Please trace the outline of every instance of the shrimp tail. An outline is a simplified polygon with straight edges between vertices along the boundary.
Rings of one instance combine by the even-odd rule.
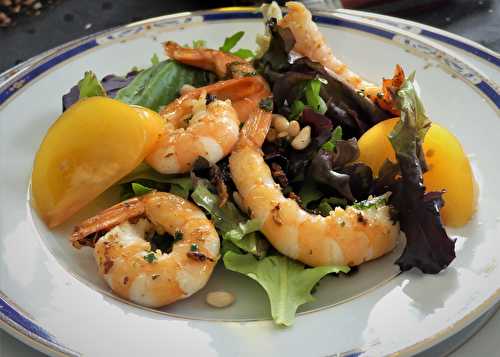
[[[79,249],[83,246],[89,246],[93,247],[95,243],[95,239],[87,239],[87,237],[95,233],[107,231],[127,220],[131,218],[138,217],[144,214],[145,210],[144,203],[139,198],[135,197],[113,206],[105,210],[98,215],[90,218],[84,221],[75,227],[70,239],[71,242],[74,247]]]
[[[244,124],[240,132],[240,138],[236,148],[245,147],[250,146],[254,148],[260,148],[263,144],[271,124],[272,114],[271,112],[265,111],[259,108],[255,110]]]
[[[216,50],[203,48],[203,49],[190,48],[181,46],[175,42],[171,41],[167,41],[164,45],[165,53],[171,58],[179,62],[213,72],[220,78],[228,77],[228,70],[235,70],[231,68],[233,64],[240,64],[250,66],[246,62],[239,57],[234,55]]]

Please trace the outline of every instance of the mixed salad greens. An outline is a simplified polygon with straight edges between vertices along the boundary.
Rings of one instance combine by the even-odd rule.
[[[290,30],[278,27],[274,18],[267,23],[271,40],[268,50],[254,62],[257,71],[264,76],[272,88],[274,112],[312,127],[311,144],[304,150],[296,150],[285,140],[264,143],[265,159],[285,194],[292,195],[305,210],[326,216],[337,207],[352,205],[361,210],[388,204],[393,208],[393,221],[399,221],[407,240],[404,252],[396,262],[402,270],[417,268],[426,273],[435,274],[448,266],[455,256],[453,239],[449,238],[440,220],[440,209],[443,205],[442,192],[425,192],[422,175],[427,168],[422,150],[422,143],[430,124],[414,85],[414,73],[407,77],[400,87],[391,88],[401,119],[388,137],[396,155],[396,162],[386,161],[376,177],[369,166],[358,161],[359,151],[357,140],[370,128],[381,121],[393,116],[335,77],[320,64],[305,57],[294,59],[292,52],[295,40]],[[311,292],[320,279],[328,274],[349,273],[348,266],[329,266],[310,268],[277,252],[259,231],[262,223],[241,210],[234,198],[235,187],[229,172],[227,158],[211,167],[201,157],[189,175],[161,175],[144,163],[119,182],[123,199],[142,195],[154,190],[166,191],[190,199],[210,216],[222,240],[222,255],[225,268],[246,275],[260,284],[268,294],[273,318],[277,324],[289,326],[293,323],[296,310],[300,305],[313,300]],[[203,86],[215,81],[213,74],[169,60],[160,61],[155,54],[148,69],[132,69],[126,76],[109,75],[100,80],[91,72],[86,72],[83,79],[62,98],[64,111],[81,98],[96,96],[107,96],[129,104],[140,105],[157,111],[177,97],[183,85]],[[245,33],[241,31],[226,39],[219,49],[246,59],[255,58],[254,52],[246,49],[233,50]],[[193,41],[192,47],[205,47],[204,41]]]

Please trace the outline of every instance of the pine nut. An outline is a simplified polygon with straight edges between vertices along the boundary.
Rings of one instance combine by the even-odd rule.
[[[284,116],[277,114],[273,114],[272,117],[273,122],[273,126],[278,132],[282,132],[287,130],[289,126],[289,122],[288,121]]]
[[[309,126],[305,126],[293,140],[291,143],[291,145],[294,149],[298,150],[302,150],[304,149],[310,144],[311,140],[311,127]]]
[[[270,128],[267,134],[266,139],[271,142],[275,141],[277,136],[277,133],[275,129],[274,128]]]
[[[180,95],[182,96],[196,89],[197,88],[189,84],[185,84],[181,87],[180,91]]]
[[[206,295],[206,303],[214,307],[221,308],[222,308],[226,307],[232,304],[235,300],[235,296],[231,293],[224,291],[214,291],[216,292],[211,292]]]
[[[288,130],[288,135],[289,133],[290,137],[295,137],[299,134],[300,130],[300,124],[295,120],[294,120],[290,122]]]

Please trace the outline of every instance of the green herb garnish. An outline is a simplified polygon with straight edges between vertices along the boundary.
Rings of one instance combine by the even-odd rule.
[[[361,210],[365,210],[371,208],[378,208],[388,204],[388,199],[391,193],[389,192],[383,195],[371,198],[368,199],[363,201],[357,202],[352,205],[353,207]]]
[[[310,80],[307,84],[305,88],[305,94],[307,105],[311,107],[314,111],[321,114],[325,114],[327,110],[326,102],[321,98],[320,93],[321,85],[325,83],[323,79],[315,78],[317,79]]]
[[[302,101],[298,100],[296,100],[292,103],[290,117],[291,120],[296,119],[301,115],[305,107],[305,105]]]
[[[144,259],[145,260],[149,263],[153,263],[157,258],[154,252],[150,252],[148,253],[143,257]]]
[[[327,151],[331,152],[335,149],[337,141],[342,139],[342,130],[341,126],[338,126],[332,131],[330,139],[322,145],[322,148]]]
[[[183,233],[179,231],[175,231],[174,236],[174,242],[175,242],[179,241],[183,239]]]
[[[265,98],[261,100],[259,104],[260,109],[262,109],[268,112],[272,112],[273,110],[273,102],[272,98]]]

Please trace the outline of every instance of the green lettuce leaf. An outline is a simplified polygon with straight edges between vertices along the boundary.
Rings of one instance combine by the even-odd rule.
[[[321,86],[324,84],[324,81],[318,78],[309,81],[308,82],[305,88],[305,94],[307,105],[311,107],[314,111],[321,114],[325,114],[327,110],[326,104],[320,95]]]
[[[105,90],[101,83],[97,78],[95,74],[91,71],[86,71],[83,78],[78,82],[79,94],[79,99],[86,98],[96,96],[106,96]]]
[[[219,50],[225,52],[230,53],[244,59],[255,57],[254,53],[251,50],[242,48],[238,50],[234,51],[232,51],[232,50],[241,39],[244,36],[245,32],[243,31],[239,31],[231,36],[226,38],[222,46],[219,47]]]
[[[142,163],[133,171],[118,182],[119,185],[125,186],[124,192],[122,194],[122,199],[134,196],[146,189],[152,190],[153,189],[163,190],[162,184],[170,184],[170,192],[186,199],[189,195],[189,193],[193,188],[192,181],[189,175],[165,175],[157,172],[147,164]],[[133,188],[135,183],[137,190]],[[142,190],[139,186],[143,186]]]
[[[151,109],[157,111],[164,105],[170,102],[176,98],[181,87],[185,84],[189,84],[198,87],[206,85],[210,83],[212,77],[208,72],[189,67],[171,60],[166,60],[153,65],[149,68],[142,71],[137,75],[131,83],[117,92],[116,99],[126,103],[143,106]],[[153,57],[152,61],[155,61]]]
[[[307,208],[308,206],[311,202],[319,200],[320,198],[324,196],[324,193],[320,191],[320,190],[315,183],[312,178],[308,178],[305,182],[301,189],[299,193],[303,207]]]
[[[224,241],[228,241],[243,251],[251,253],[259,257],[263,257],[266,253],[268,245],[267,241],[256,232],[260,229],[261,222],[254,220],[249,220],[244,217],[233,203],[229,201],[222,207],[219,207],[219,198],[208,189],[207,185],[200,180],[196,185],[191,197],[196,204],[204,209],[210,214],[215,226],[221,234]]]
[[[344,266],[326,266],[306,269],[303,265],[284,256],[268,256],[259,261],[251,254],[242,255],[229,250],[224,256],[223,260],[226,268],[233,271],[246,275],[259,283],[265,290],[268,295],[271,306],[271,311],[272,317],[277,324],[287,326],[291,326],[294,321],[297,308],[303,304],[314,300],[311,291],[321,278],[330,273],[348,272],[350,267]]]
[[[132,181],[131,186],[133,191],[135,195],[136,196],[140,196],[148,193],[154,190],[139,183],[133,182]]]
[[[225,52],[230,52],[236,45],[244,35],[245,33],[244,31],[240,31],[226,38],[222,46],[219,47],[219,50]]]
[[[342,128],[341,126],[337,126],[332,132],[330,139],[322,145],[322,148],[326,150],[326,151],[333,152],[336,146],[337,142],[338,141],[342,139]]]
[[[426,165],[422,150],[422,144],[425,136],[432,123],[430,119],[426,115],[424,107],[415,89],[413,84],[415,73],[414,71],[405,81],[397,93],[396,105],[401,112],[400,119],[389,135],[389,139],[396,153],[410,161],[416,151],[416,153],[423,171],[426,172]]]

